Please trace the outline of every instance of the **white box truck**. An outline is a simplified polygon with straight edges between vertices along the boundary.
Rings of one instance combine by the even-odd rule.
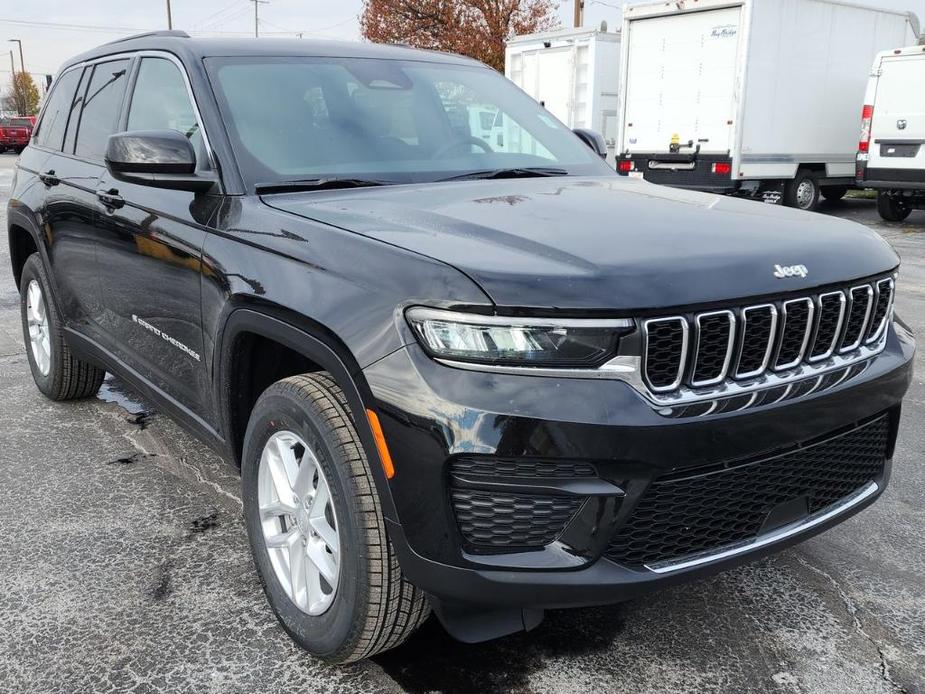
[[[619,90],[620,33],[603,30],[583,28],[562,30],[515,37],[508,42],[506,48],[505,73],[507,77],[569,127],[594,130],[602,135],[608,148],[608,160],[613,166],[617,137]]]
[[[677,0],[628,6],[624,12],[618,173],[643,177],[656,183],[714,192],[744,194],[805,209],[815,209],[821,197],[839,199],[855,184],[858,121],[871,62],[879,51],[916,42],[920,28],[914,14],[876,9],[838,0]]]
[[[925,44],[881,52],[876,58],[871,71],[862,113],[862,125],[857,162],[858,185],[878,191],[878,211],[883,219],[894,222],[904,221],[914,209],[925,209]]]

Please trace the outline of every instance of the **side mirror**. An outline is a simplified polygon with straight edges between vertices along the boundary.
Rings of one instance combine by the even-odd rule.
[[[196,154],[188,138],[176,130],[153,130],[116,133],[109,137],[105,160],[108,170],[116,180],[159,188],[197,192],[204,192],[210,189],[217,180],[215,175],[196,173]]]
[[[598,154],[602,159],[606,159],[608,153],[605,141],[601,134],[593,130],[581,128],[576,128],[573,131],[585,144]]]

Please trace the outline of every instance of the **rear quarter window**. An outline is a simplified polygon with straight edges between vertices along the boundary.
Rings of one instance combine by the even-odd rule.
[[[81,72],[81,69],[72,69],[59,77],[54,84],[46,106],[38,123],[33,140],[35,144],[60,151],[71,105]]]

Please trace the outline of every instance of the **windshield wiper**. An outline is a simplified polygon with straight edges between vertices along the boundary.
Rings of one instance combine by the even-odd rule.
[[[469,172],[438,180],[439,182],[459,180],[515,179],[520,178],[565,176],[569,173],[564,169],[559,168],[537,167],[523,167],[519,168],[506,168]]]
[[[256,193],[261,194],[267,194],[291,192],[356,188],[389,185],[391,182],[368,179],[352,178],[327,178],[285,180],[256,185]]]

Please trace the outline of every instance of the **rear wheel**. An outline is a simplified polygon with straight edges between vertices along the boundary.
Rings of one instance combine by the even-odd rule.
[[[908,218],[911,213],[912,208],[899,197],[888,191],[879,191],[877,198],[877,206],[879,214],[885,221],[894,222],[901,222]]]
[[[422,592],[405,580],[387,534],[373,477],[342,391],[327,374],[310,374],[286,378],[268,387],[255,404],[245,437],[242,478],[245,517],[252,551],[269,603],[286,632],[304,649],[332,664],[357,661],[402,643],[427,617],[430,609]]]
[[[794,180],[786,182],[784,193],[784,205],[807,211],[815,210],[818,206],[821,192],[816,176],[810,170],[799,170]]]
[[[827,200],[831,202],[836,202],[844,198],[848,191],[848,186],[824,186],[821,190],[822,196]]]
[[[52,400],[69,400],[89,397],[97,393],[105,376],[105,371],[74,356],[64,340],[61,320],[51,293],[51,286],[39,255],[35,252],[25,262],[21,279],[21,317],[25,344],[31,371],[35,382],[40,391]]]

